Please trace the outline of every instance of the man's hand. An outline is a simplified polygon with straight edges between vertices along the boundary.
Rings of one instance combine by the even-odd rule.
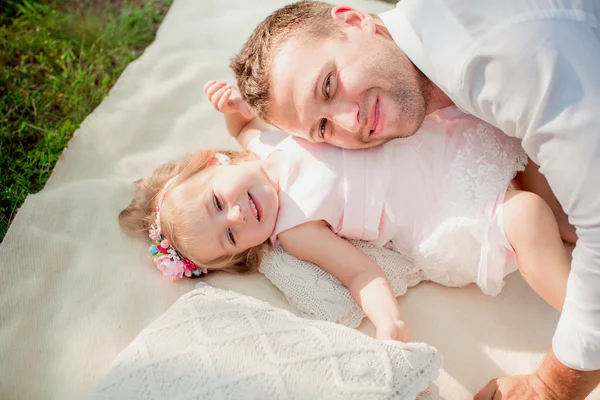
[[[555,396],[543,389],[543,385],[535,374],[530,375],[523,375],[494,379],[487,384],[474,398],[474,400],[553,400],[557,399]]]
[[[226,115],[240,113],[245,118],[249,119],[253,118],[253,114],[250,108],[242,98],[238,90],[225,82],[218,82],[213,80],[206,83],[203,89],[208,99],[216,110]]]
[[[549,351],[538,369],[534,374],[495,379],[491,381],[475,396],[473,400],[581,400],[585,399],[590,392],[600,383],[600,371],[580,371],[574,370],[562,364],[554,355],[553,351]]]

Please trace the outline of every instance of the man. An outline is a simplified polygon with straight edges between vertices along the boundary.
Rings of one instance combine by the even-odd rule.
[[[574,252],[564,308],[553,341],[553,346],[536,372],[530,375],[493,380],[475,397],[479,399],[583,399],[600,383],[600,116],[600,0],[573,1],[473,0],[404,0],[393,10],[376,17],[349,7],[335,7],[321,2],[302,2],[279,9],[259,25],[240,53],[231,63],[242,95],[260,117],[283,130],[315,142],[326,142],[343,148],[362,148],[378,145],[394,138],[410,136],[416,132],[426,115],[452,104],[496,126],[509,135],[520,138],[530,158],[538,165],[577,231],[579,239]]]

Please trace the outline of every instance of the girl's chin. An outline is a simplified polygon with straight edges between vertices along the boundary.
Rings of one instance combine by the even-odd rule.
[[[274,224],[270,227],[268,237],[267,236],[266,240],[269,240],[272,236],[273,235],[275,230],[276,224]]]

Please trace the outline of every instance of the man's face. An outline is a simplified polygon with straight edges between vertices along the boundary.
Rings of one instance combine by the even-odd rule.
[[[351,18],[339,24],[347,38],[329,38],[318,40],[310,40],[306,37],[297,37],[287,41],[275,56],[273,66],[270,97],[271,105],[267,113],[271,122],[292,135],[303,137],[313,142],[326,142],[339,147],[352,149],[374,147],[395,138],[412,136],[420,126],[426,114],[428,91],[428,81],[389,37],[380,33],[370,16],[355,11],[363,20]]]

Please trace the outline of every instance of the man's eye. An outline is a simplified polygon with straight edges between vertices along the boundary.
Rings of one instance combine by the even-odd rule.
[[[327,120],[325,119],[323,119],[320,124],[319,131],[319,135],[321,139],[325,139],[324,138],[326,132],[327,124]]]
[[[327,98],[329,98],[330,93],[331,81],[331,77],[330,75],[326,78],[324,90],[325,96]]]
[[[217,197],[218,196],[214,195],[214,201],[215,207],[216,207],[218,211],[222,211],[222,207],[221,203]]]
[[[230,241],[235,247],[236,243],[233,233],[231,229],[228,229],[228,233],[227,233],[229,241]]]

